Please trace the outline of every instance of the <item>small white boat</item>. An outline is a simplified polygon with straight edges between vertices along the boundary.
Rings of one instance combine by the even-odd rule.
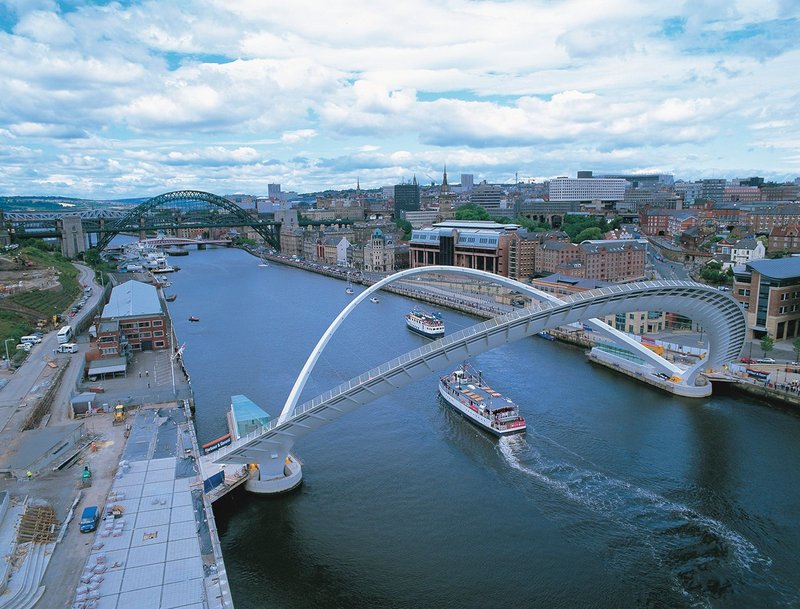
[[[370,298],[370,302],[375,303],[377,303],[376,304],[380,302],[378,298],[374,296]]]
[[[405,315],[407,322],[407,328],[412,331],[428,338],[435,339],[442,337],[445,333],[445,326],[440,314],[423,312],[416,309]]]

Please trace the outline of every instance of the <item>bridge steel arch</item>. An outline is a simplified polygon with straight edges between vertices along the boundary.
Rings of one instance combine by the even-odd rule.
[[[255,218],[233,203],[222,197],[208,192],[192,190],[183,190],[165,193],[152,198],[137,206],[111,225],[99,240],[96,247],[99,250],[103,250],[118,233],[126,231],[140,231],[140,219],[148,212],[161,206],[180,201],[196,201],[205,202],[216,207],[223,209],[242,221],[241,226],[251,226],[268,243],[276,249],[280,249],[279,231],[280,223],[270,222],[264,222]]]
[[[295,442],[311,431],[418,379],[491,349],[535,334],[543,330],[603,315],[648,309],[670,310],[698,321],[708,330],[709,350],[704,365],[717,366],[735,359],[742,351],[746,334],[746,319],[739,305],[724,293],[700,284],[681,281],[656,281],[613,286],[575,294],[557,302],[540,302],[528,308],[511,312],[437,340],[366,372],[297,407],[295,391],[303,387],[296,384],[280,417],[267,428],[244,438],[228,448],[209,457],[208,461],[219,463],[258,463],[261,481],[278,480],[285,476],[285,460]],[[376,284],[358,296],[365,297],[380,287]],[[259,489],[258,484],[247,487],[258,492],[272,492]],[[308,362],[297,382],[310,370]],[[359,303],[354,301],[346,310]]]

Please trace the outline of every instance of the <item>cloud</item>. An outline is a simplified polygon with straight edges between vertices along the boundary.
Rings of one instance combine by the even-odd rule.
[[[447,2],[374,0],[366,11],[361,0],[322,3],[303,0],[289,3],[263,0],[164,2],[59,3],[42,0],[4,0],[0,16],[0,155],[5,160],[0,189],[23,193],[33,182],[63,195],[151,195],[160,188],[185,187],[262,192],[269,180],[300,190],[351,185],[357,175],[365,187],[413,174],[438,176],[442,164],[489,179],[508,179],[509,171],[532,176],[563,175],[588,165],[622,172],[637,167],[658,167],[688,179],[710,171],[733,175],[743,167],[780,180],[796,172],[800,146],[793,136],[800,85],[791,77],[800,61],[797,35],[800,5],[783,0],[713,0],[675,5],[652,0],[561,0],[451,0]],[[26,154],[3,154],[12,146]]]
[[[307,141],[317,136],[317,132],[313,129],[302,129],[283,133],[281,137],[281,143],[286,144],[295,144]]]

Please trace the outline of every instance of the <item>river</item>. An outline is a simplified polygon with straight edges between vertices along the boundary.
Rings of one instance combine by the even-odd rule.
[[[639,607],[797,607],[800,603],[800,571],[798,567],[800,495],[800,416],[750,399],[724,395],[698,400],[676,398],[588,363],[580,349],[532,337],[483,354],[472,362],[492,385],[519,403],[528,423],[527,434],[498,441],[473,427],[440,404],[435,375],[417,382],[307,435],[293,450],[304,462],[304,484],[296,493],[268,498],[237,492],[214,506],[236,609],[364,608]],[[246,394],[275,418],[308,354],[326,327],[349,301],[343,282],[275,264],[260,268],[256,259],[238,250],[214,249],[171,260],[182,268],[170,278],[178,298],[170,307],[196,396],[198,434],[202,443],[225,433],[225,415],[232,394]],[[302,397],[306,400],[361,372],[426,342],[405,329],[403,317],[413,303],[387,292],[377,304],[364,302],[342,327],[324,353]],[[476,318],[445,311],[448,333],[477,322]]]

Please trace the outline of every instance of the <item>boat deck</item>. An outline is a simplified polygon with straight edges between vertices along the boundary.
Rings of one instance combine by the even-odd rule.
[[[509,408],[515,405],[511,400],[484,383],[479,382],[477,378],[465,377],[462,381],[459,388],[459,384],[451,377],[449,380],[449,387],[454,390],[477,406],[483,405],[489,412],[494,413]]]

